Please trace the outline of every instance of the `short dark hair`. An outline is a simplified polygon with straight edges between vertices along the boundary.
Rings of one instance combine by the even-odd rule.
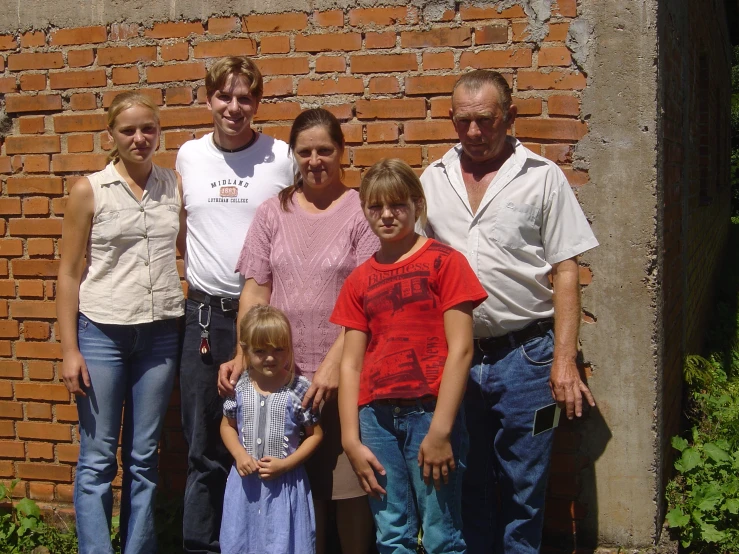
[[[475,70],[461,76],[455,84],[452,93],[452,109],[454,106],[454,94],[458,88],[463,88],[470,91],[475,92],[479,91],[484,85],[490,85],[496,88],[499,92],[500,106],[507,120],[508,112],[512,102],[512,95],[510,86],[503,75],[496,71],[484,70]]]

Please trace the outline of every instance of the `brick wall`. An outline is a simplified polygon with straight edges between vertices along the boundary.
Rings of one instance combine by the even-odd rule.
[[[348,144],[344,159],[347,184],[358,185],[362,170],[385,156],[401,157],[419,171],[450,148],[455,136],[448,118],[451,88],[458,74],[471,67],[500,69],[511,82],[520,114],[513,131],[529,148],[559,163],[575,188],[587,184],[587,173],[571,169],[572,147],[588,130],[580,118],[580,96],[587,78],[575,68],[565,42],[570,22],[578,14],[575,0],[557,0],[553,4],[546,37],[538,44],[529,41],[527,14],[518,5],[502,11],[465,4],[429,19],[414,7],[333,10],[324,12],[218,17],[200,21],[159,22],[148,27],[132,24],[39,30],[0,37],[0,84],[8,129],[1,150],[0,249],[0,479],[22,478],[17,492],[61,508],[70,504],[77,449],[76,410],[58,376],[61,354],[53,305],[65,195],[78,176],[103,168],[110,145],[104,133],[104,110],[119,91],[138,89],[151,96],[161,107],[162,137],[155,161],[172,168],[179,145],[210,130],[211,118],[205,104],[203,77],[213,59],[230,54],[253,55],[265,75],[265,95],[254,123],[267,134],[286,140],[292,119],[304,108],[322,105],[342,120]],[[551,486],[549,518],[552,533],[569,533],[585,508],[576,504],[578,472],[585,460],[578,458],[579,436],[574,426],[559,432]],[[176,390],[167,417],[162,446],[161,468],[164,488],[177,491],[183,487],[186,449],[179,427],[179,404]],[[591,273],[583,267],[582,281],[589,284]]]

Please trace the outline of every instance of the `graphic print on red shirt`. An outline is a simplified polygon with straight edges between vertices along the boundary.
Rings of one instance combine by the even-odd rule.
[[[368,333],[369,341],[360,377],[359,406],[377,399],[390,398],[412,399],[430,395],[437,396],[448,351],[443,318],[445,311],[469,300],[477,307],[487,296],[464,256],[450,247],[429,239],[419,250],[407,259],[394,264],[380,264],[373,257],[355,269],[345,282],[331,317],[333,323]]]

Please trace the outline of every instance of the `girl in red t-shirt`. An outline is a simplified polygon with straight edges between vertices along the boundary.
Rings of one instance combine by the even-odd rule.
[[[415,553],[421,528],[423,545],[428,553],[463,553],[466,549],[461,530],[461,485],[467,449],[467,436],[460,407],[473,353],[472,309],[486,298],[486,294],[464,256],[454,249],[415,233],[416,222],[425,218],[425,201],[420,181],[411,168],[400,160],[391,159],[378,162],[363,176],[359,197],[366,217],[381,244],[378,253],[354,270],[345,282],[330,321],[346,327],[339,388],[339,404],[342,433],[342,443],[362,487],[370,496],[370,505],[377,528],[377,545],[380,553]]]

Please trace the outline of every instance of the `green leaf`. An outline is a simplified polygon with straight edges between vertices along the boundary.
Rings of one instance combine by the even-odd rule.
[[[707,455],[712,459],[717,462],[726,462],[731,460],[730,455],[724,450],[715,444],[709,442],[704,445],[704,450]]]
[[[707,542],[718,542],[726,538],[726,534],[722,531],[717,530],[713,524],[707,524],[705,523],[701,525],[701,537]]]
[[[671,443],[674,448],[682,453],[688,446],[688,441],[683,438],[678,436],[674,436],[671,440]]]
[[[676,507],[666,514],[666,520],[668,524],[671,528],[676,528],[683,527],[689,523],[690,517],[684,513],[681,509]]]
[[[16,510],[22,515],[32,517],[36,519],[40,518],[40,510],[38,506],[34,501],[27,498],[23,498],[18,502],[16,506]]]
[[[724,508],[730,513],[735,515],[739,514],[739,499],[728,499],[724,504]]]
[[[675,468],[682,473],[686,473],[697,467],[702,465],[702,461],[699,453],[694,448],[690,447],[685,449],[682,453],[681,458],[675,462]]]
[[[723,499],[724,495],[722,489],[717,483],[712,481],[702,486],[696,488],[694,492],[694,500],[697,504],[697,508],[703,512],[712,511]]]

